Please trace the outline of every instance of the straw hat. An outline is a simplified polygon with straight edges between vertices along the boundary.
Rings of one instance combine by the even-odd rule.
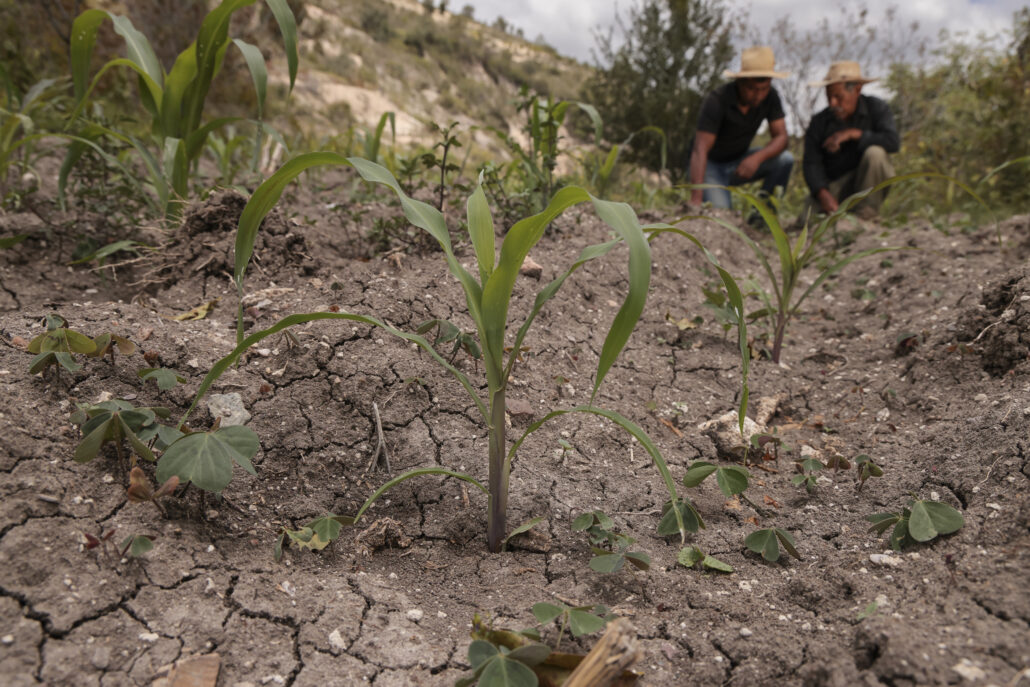
[[[866,78],[862,76],[860,65],[856,62],[852,61],[841,61],[832,63],[824,80],[808,83],[813,87],[825,87],[837,83],[844,83],[853,82],[861,84],[869,83],[878,80],[874,78]]]
[[[723,76],[730,79],[751,78],[783,78],[790,76],[788,72],[775,72],[775,60],[773,50],[767,46],[756,46],[744,50],[741,56],[741,67],[739,72],[726,71]]]

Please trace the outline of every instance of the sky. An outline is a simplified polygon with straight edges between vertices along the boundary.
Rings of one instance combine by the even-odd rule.
[[[591,50],[595,47],[594,33],[597,28],[605,29],[613,25],[617,9],[624,16],[632,0],[450,0],[450,11],[459,11],[466,4],[474,6],[476,19],[489,25],[500,15],[511,24],[522,29],[526,38],[532,41],[539,36],[563,54],[591,63]],[[916,19],[931,38],[941,30],[997,33],[1010,27],[1013,13],[1029,3],[1025,0],[863,0],[873,17],[882,13],[889,6],[898,6],[899,20],[907,24]],[[749,12],[751,23],[770,25],[782,16],[790,14],[799,29],[814,27],[827,13],[836,13],[838,4],[824,0],[729,0],[729,4]]]

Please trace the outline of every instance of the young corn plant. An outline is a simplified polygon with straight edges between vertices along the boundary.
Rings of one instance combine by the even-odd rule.
[[[257,97],[257,116],[260,128],[267,88],[267,69],[260,48],[243,40],[230,38],[228,31],[232,15],[239,9],[254,4],[257,0],[222,0],[204,19],[194,42],[178,55],[170,71],[165,71],[147,38],[135,28],[128,18],[100,9],[87,9],[75,19],[71,33],[71,67],[77,106],[70,120],[76,120],[100,79],[112,68],[125,67],[138,74],[140,103],[151,116],[150,130],[159,152],[156,156],[150,146],[127,133],[92,124],[87,139],[109,136],[132,146],[140,157],[152,186],[166,215],[173,211],[175,200],[188,197],[191,170],[203,151],[209,134],[239,119],[230,117],[203,122],[203,111],[212,81],[221,69],[227,49],[232,43],[239,49],[250,71]],[[280,27],[288,62],[291,90],[297,73],[297,32],[295,18],[286,0],[264,0]],[[108,60],[90,81],[91,59],[100,25],[111,20],[115,32],[125,40],[127,57]],[[63,192],[68,175],[86,148],[83,142],[75,141],[70,148],[59,178],[59,189]]]
[[[249,348],[265,338],[296,324],[327,319],[348,320],[373,325],[420,347],[466,390],[488,431],[488,483],[484,486],[469,475],[438,467],[414,469],[390,480],[369,497],[354,517],[355,522],[383,492],[411,477],[441,473],[470,482],[489,494],[487,537],[490,552],[500,551],[505,540],[509,477],[512,461],[525,439],[547,422],[570,413],[586,413],[606,418],[630,433],[650,455],[660,473],[673,504],[684,504],[667,465],[657,447],[640,427],[618,413],[593,405],[598,390],[624,347],[643,311],[651,276],[651,252],[646,233],[629,205],[597,199],[579,187],[567,187],[557,192],[544,211],[516,222],[508,231],[499,249],[495,244],[496,231],[484,191],[479,185],[467,200],[467,226],[476,261],[475,273],[465,268],[455,255],[444,216],[433,206],[407,196],[389,170],[361,158],[345,158],[332,152],[305,153],[289,161],[257,189],[242,213],[236,239],[234,277],[242,304],[244,277],[261,221],[278,201],[286,186],[305,170],[321,165],[352,165],[365,180],[386,186],[396,192],[407,219],[437,241],[447,266],[464,291],[468,314],[475,326],[486,377],[486,393],[436,351],[422,335],[401,331],[374,317],[344,312],[322,312],[290,315],[269,328],[244,337],[242,306],[238,311],[237,348],[216,363],[201,384],[194,405],[216,379]],[[628,291],[604,339],[588,404],[551,412],[532,424],[509,446],[505,423],[507,384],[535,317],[574,272],[591,260],[601,258],[622,242],[629,247]],[[565,271],[539,291],[531,310],[507,347],[509,305],[519,270],[530,250],[540,241],[549,223],[571,206],[590,201],[600,217],[619,238],[585,248]],[[681,505],[670,514],[676,532],[685,540],[687,528]]]
[[[890,178],[870,189],[852,195],[841,203],[838,210],[824,218],[811,228],[806,225],[792,242],[780,224],[775,212],[762,198],[736,187],[727,187],[729,191],[749,203],[768,225],[776,251],[775,256],[768,256],[765,249],[734,224],[715,217],[692,216],[681,219],[705,219],[716,222],[734,233],[751,248],[767,276],[772,291],[755,284],[757,296],[762,304],[762,308],[747,315],[748,320],[764,319],[769,322],[772,342],[770,357],[776,363],[780,362],[784,338],[789,324],[805,300],[828,279],[854,261],[882,252],[903,250],[899,247],[879,247],[854,253],[834,262],[822,269],[811,284],[800,292],[802,273],[822,256],[822,244],[831,231],[844,216],[867,196],[896,184],[918,178],[933,178],[944,179],[959,186],[983,205],[983,202],[969,186],[947,175],[936,173],[914,173]],[[779,260],[779,275],[773,270],[772,263],[777,256]],[[699,185],[691,188],[715,186]]]

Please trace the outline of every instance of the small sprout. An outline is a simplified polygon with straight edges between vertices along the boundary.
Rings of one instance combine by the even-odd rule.
[[[736,466],[730,466],[720,467],[704,461],[696,461],[688,469],[683,479],[683,484],[688,488],[697,486],[714,472],[716,476],[716,481],[720,489],[727,498],[743,492],[748,488],[750,474],[746,469]]]
[[[113,366],[115,359],[115,350],[126,356],[131,355],[136,352],[136,345],[131,341],[118,335],[111,333],[105,333],[94,338],[93,341],[96,347],[94,351],[86,354],[87,357],[98,358],[109,355]]]
[[[697,546],[682,548],[677,557],[677,562],[687,568],[693,568],[699,564],[704,568],[720,572],[725,572],[729,573],[733,572],[733,568],[729,565],[705,553]]]
[[[542,602],[533,605],[532,612],[540,625],[545,626],[555,621],[559,621],[559,630],[557,639],[554,646],[554,651],[558,651],[563,636],[567,627],[573,638],[597,632],[603,629],[609,621],[615,618],[606,606],[599,604],[571,607],[561,603],[557,604]]]
[[[856,490],[860,492],[866,480],[872,477],[881,477],[883,474],[883,469],[873,461],[871,457],[865,454],[860,454],[855,460],[859,478],[859,482]]]
[[[478,683],[484,687],[536,687],[540,682],[532,668],[546,660],[551,653],[550,648],[542,644],[531,643],[514,649],[509,649],[503,645],[499,647],[481,638],[471,641],[468,651],[468,660],[473,672],[471,676],[460,680],[455,684],[462,687]]]
[[[73,352],[88,355],[96,351],[97,345],[92,339],[67,327],[67,321],[59,315],[47,315],[45,319],[47,330],[30,341],[27,348],[29,352],[37,354],[30,363],[29,374],[37,374],[43,372],[52,365],[59,365],[70,372],[78,371],[81,367],[72,357]]]
[[[750,438],[750,448],[755,450],[761,454],[762,461],[778,461],[780,456],[780,451],[790,452],[791,448],[783,442],[782,438],[775,434],[763,433],[759,434],[755,433]],[[748,458],[752,451],[748,451]]]
[[[506,548],[507,544],[513,537],[526,532],[540,522],[544,520],[545,516],[536,516],[517,526],[511,533],[506,536],[502,542],[502,551]]]
[[[174,441],[164,452],[157,464],[156,478],[162,484],[174,475],[183,483],[192,482],[198,487],[207,491],[219,493],[231,482],[234,462],[253,475],[257,474],[250,460],[261,446],[255,431],[243,426],[229,426],[185,435]]]
[[[905,547],[918,543],[930,541],[940,535],[951,534],[964,526],[964,519],[961,513],[950,506],[940,502],[920,500],[913,500],[899,513],[879,513],[865,517],[872,525],[868,531],[881,535],[893,526],[889,541],[893,550],[898,551]]]
[[[137,558],[144,555],[153,549],[154,545],[151,537],[140,535],[128,535],[119,545],[120,551],[119,553],[120,557],[126,557]]]
[[[127,490],[127,497],[129,501],[135,503],[152,502],[162,515],[167,515],[158,501],[162,498],[170,494],[179,486],[179,478],[173,475],[155,491],[141,468],[137,466],[130,471],[130,484]]]
[[[339,538],[342,527],[352,525],[355,521],[354,517],[328,514],[311,521],[298,530],[291,530],[283,528],[275,544],[273,554],[276,561],[281,560],[284,546],[293,543],[297,548],[315,551],[324,549],[332,542]]]
[[[801,557],[795,548],[793,537],[787,532],[780,528],[759,529],[746,537],[745,544],[748,549],[761,555],[767,561],[774,562],[778,560],[780,556],[779,546],[782,545],[785,551],[794,558],[801,560]]]
[[[174,388],[176,384],[185,384],[187,380],[175,371],[167,368],[159,368],[150,367],[141,369],[137,372],[137,376],[145,382],[149,380],[155,380],[159,390],[165,391]]]
[[[134,452],[129,463],[134,466],[137,455],[151,462],[156,460],[150,448],[145,442],[159,435],[161,426],[157,421],[157,417],[166,418],[170,413],[165,407],[136,407],[120,398],[96,404],[83,404],[69,417],[72,424],[79,425],[84,437],[74,451],[74,460],[81,463],[90,462],[98,455],[105,443],[114,443],[120,459],[124,459],[122,443],[126,439]],[[163,427],[173,433],[177,431],[169,427]]]
[[[594,555],[589,564],[592,570],[603,573],[611,573],[619,571],[627,561],[639,570],[648,570],[650,566],[650,557],[645,553],[628,550],[636,540],[615,530],[613,521],[601,511],[596,510],[579,515],[572,523],[572,531],[585,531],[590,539],[591,549]]]
[[[813,492],[816,486],[816,482],[817,478],[815,473],[823,469],[824,465],[819,461],[813,458],[809,458],[795,464],[796,470],[800,473],[791,478],[791,483],[796,486],[803,485],[808,493]]]
[[[879,604],[875,601],[871,602],[856,616],[856,620],[860,622],[865,619],[872,616],[877,612]]]

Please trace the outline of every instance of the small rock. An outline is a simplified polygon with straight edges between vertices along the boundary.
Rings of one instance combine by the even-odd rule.
[[[206,520],[213,520],[217,519],[219,515],[219,511],[213,509],[209,509],[205,514]]]
[[[886,407],[877,412],[876,417],[876,422],[885,422],[889,419],[890,415],[890,410]]]
[[[159,635],[155,633],[151,632],[143,632],[138,635],[138,639],[144,642],[151,643],[155,642],[159,639]]]
[[[964,679],[971,682],[984,679],[987,675],[984,671],[967,658],[962,658],[952,669],[960,675]]]
[[[982,403],[988,401],[988,396],[984,393],[980,393],[975,395],[973,400],[978,403]]]
[[[885,554],[870,554],[869,559],[874,564],[886,567],[900,567],[903,562],[901,559]]]
[[[251,418],[251,414],[244,407],[241,395],[237,391],[226,394],[212,394],[208,397],[207,404],[213,417],[221,418],[221,427],[244,425]]]
[[[521,275],[540,280],[542,276],[542,266],[534,261],[534,260],[527,255],[519,271]]]
[[[337,651],[342,652],[346,650],[347,644],[340,632],[339,629],[334,629],[328,636],[328,640],[331,647]]]
[[[261,679],[261,684],[268,684],[272,683],[275,684],[282,685],[286,683],[285,677],[279,674],[272,674],[265,677]]]
[[[406,612],[407,619],[414,622],[418,622],[422,620],[424,614],[422,610],[418,609],[411,609]]]
[[[527,425],[533,421],[535,414],[531,404],[527,401],[522,399],[510,399],[506,401],[507,410],[514,424]]]
[[[14,638],[12,634],[7,634],[0,638],[0,644],[3,644],[5,646],[11,646],[14,642]]]
[[[749,637],[753,635],[753,633],[750,629],[746,627],[742,627],[739,632],[740,632],[740,636],[745,638]]]
[[[269,357],[272,353],[271,349],[267,348],[261,348],[254,350],[256,354],[262,357]]]

